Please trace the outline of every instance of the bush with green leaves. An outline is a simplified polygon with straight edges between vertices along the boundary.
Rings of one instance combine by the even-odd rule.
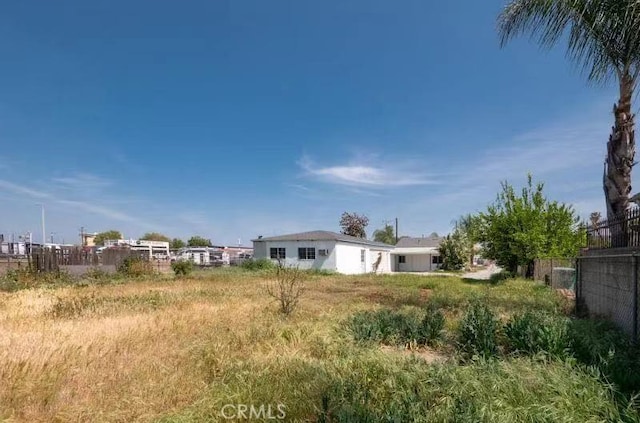
[[[457,229],[451,234],[446,236],[441,242],[438,250],[442,258],[443,262],[441,269],[451,271],[464,269],[464,268],[469,256],[468,241],[466,235],[461,230]]]
[[[489,357],[494,356],[497,352],[497,333],[499,326],[499,321],[493,311],[485,304],[476,299],[470,305],[469,309],[460,322],[459,331],[459,341],[461,349],[465,352],[474,356]]]
[[[179,260],[172,263],[171,266],[176,276],[187,276],[192,273],[193,269],[193,262],[189,260]]]
[[[248,259],[242,262],[240,266],[243,269],[251,271],[268,270],[272,270],[276,268],[276,264],[272,260],[265,258],[259,259]]]
[[[537,311],[529,311],[515,315],[508,321],[504,327],[504,333],[508,350],[515,353],[533,354],[542,353],[551,356],[563,357],[568,355],[570,342],[569,335],[569,319],[565,317],[548,313]]]
[[[128,277],[139,277],[151,275],[154,273],[152,264],[147,260],[141,257],[131,256],[126,258],[122,261],[118,267],[118,273]]]

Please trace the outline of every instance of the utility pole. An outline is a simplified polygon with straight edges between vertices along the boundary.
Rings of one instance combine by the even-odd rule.
[[[42,233],[42,247],[44,250],[46,243],[46,239],[45,220],[45,210],[44,203],[41,203],[41,213]]]
[[[399,239],[398,228],[398,219],[396,216],[395,221],[395,232],[396,244],[397,244]]]
[[[83,225],[80,229],[80,233],[81,241],[80,246],[83,247],[84,247],[84,229]]]

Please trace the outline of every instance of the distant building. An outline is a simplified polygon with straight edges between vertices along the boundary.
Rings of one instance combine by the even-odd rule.
[[[403,237],[399,239],[394,250],[392,252],[395,271],[408,272],[426,272],[436,270],[440,268],[442,263],[442,258],[439,251],[439,247],[443,237],[431,236],[418,238],[408,237]]]
[[[224,249],[224,247],[186,247],[177,251],[174,257],[175,260],[181,260],[190,261],[199,266],[215,266],[230,265],[230,256]]]
[[[97,232],[93,233],[87,233],[83,232],[80,234],[81,242],[83,247],[94,247],[95,245],[95,239],[98,234]]]
[[[127,240],[119,239],[121,240],[106,240],[104,243],[104,248],[119,247],[127,247],[135,251],[142,251],[148,254],[150,259],[167,259],[170,257],[169,242],[163,241],[139,240],[135,240],[131,239]]]
[[[392,272],[390,254],[394,247],[390,245],[328,231],[313,231],[308,232],[254,239],[254,257],[259,260],[264,258],[282,261],[285,265],[298,267],[302,269],[314,269],[327,270],[345,274],[385,273]]]

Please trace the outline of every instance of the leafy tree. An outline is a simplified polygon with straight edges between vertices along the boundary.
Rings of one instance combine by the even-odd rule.
[[[442,266],[442,270],[460,270],[464,268],[468,255],[469,243],[467,238],[463,231],[455,229],[452,234],[447,235],[441,242],[439,247],[439,251],[443,261]]]
[[[170,243],[170,248],[173,249],[180,249],[185,247],[186,245],[186,244],[182,239],[174,238]]]
[[[498,17],[498,29],[503,45],[516,36],[526,32],[537,37],[541,46],[550,47],[562,40],[568,42],[567,50],[568,56],[585,70],[590,81],[603,82],[613,78],[617,79],[619,91],[618,101],[613,108],[615,123],[608,141],[603,183],[607,208],[607,218],[611,220],[623,215],[628,208],[631,189],[631,173],[635,156],[634,117],[632,110],[633,93],[640,71],[640,2],[625,0],[512,0]],[[614,238],[621,244],[617,247],[626,247],[627,237],[614,235],[624,234],[627,228],[622,225],[613,225]]]
[[[462,232],[467,243],[465,248],[468,254],[469,265],[473,265],[474,258],[477,251],[475,245],[481,241],[484,228],[484,224],[483,219],[478,215],[469,214],[461,216],[454,224],[455,230]]]
[[[187,241],[187,245],[190,247],[208,247],[212,246],[212,244],[210,240],[199,236],[193,236]]]
[[[481,236],[484,246],[484,253],[488,258],[496,260],[499,265],[512,272],[516,271],[518,265],[531,266],[535,258],[574,257],[578,252],[580,247],[584,245],[585,237],[584,231],[578,225],[579,219],[571,206],[547,200],[543,193],[543,184],[539,183],[534,186],[529,174],[527,186],[522,189],[521,195],[516,194],[514,188],[506,182],[502,182],[502,192],[498,194],[497,200],[485,212],[480,215],[484,222]]]
[[[94,243],[99,246],[103,246],[106,240],[118,240],[123,238],[122,233],[116,230],[107,230],[109,231],[102,232],[97,234],[94,240]]]
[[[162,234],[155,232],[150,232],[152,233],[147,233],[143,235],[144,236],[140,238],[140,240],[157,241],[171,242],[170,238]]]
[[[361,238],[366,238],[366,234],[365,229],[369,222],[369,218],[364,215],[358,215],[356,212],[352,213],[344,212],[341,217],[340,221],[340,225],[342,229],[343,234]]]
[[[383,229],[379,229],[374,231],[373,236],[374,241],[384,243],[391,245],[395,245],[396,243],[395,231],[392,225],[386,224]]]

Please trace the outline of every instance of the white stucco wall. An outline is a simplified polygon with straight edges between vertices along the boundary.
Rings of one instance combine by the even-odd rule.
[[[345,274],[361,274],[366,273],[370,266],[371,261],[369,251],[367,246],[347,243],[337,243],[336,247],[337,253],[336,255],[337,259],[337,272]],[[365,262],[361,262],[361,251],[365,249]]]
[[[253,242],[254,250],[254,258],[258,259],[261,258],[268,258],[268,253],[266,249],[266,242],[262,241],[255,241]]]
[[[387,250],[376,249],[372,246],[369,252],[370,258],[370,265],[367,271],[373,272],[374,270],[375,264],[380,257],[380,262],[377,268],[376,273],[389,273],[392,271],[391,262],[391,253]]]
[[[335,241],[256,241],[254,244],[254,259],[270,258],[270,248],[285,248],[286,257],[284,262],[288,266],[296,266],[301,269],[320,269],[324,270],[337,271],[336,260],[336,250]],[[298,248],[316,248],[316,256],[315,260],[299,260],[298,255]],[[328,249],[328,256],[322,256],[319,255],[319,249]]]
[[[398,260],[399,255],[394,255],[393,259],[395,264],[397,262],[397,270],[404,272],[424,272],[436,270],[439,266],[437,264],[433,264],[432,261],[433,254],[418,254],[416,255],[405,255],[405,263],[399,263]]]

